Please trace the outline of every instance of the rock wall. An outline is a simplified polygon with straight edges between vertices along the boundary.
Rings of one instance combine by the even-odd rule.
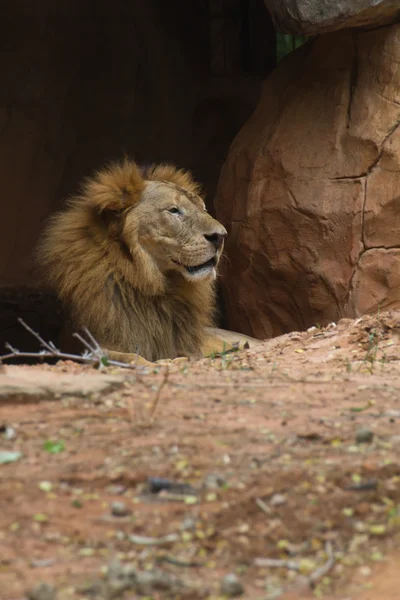
[[[229,229],[222,279],[224,300],[230,328],[261,338],[272,336],[349,316],[400,305],[400,72],[398,60],[400,53],[400,24],[367,32],[346,31],[329,34],[310,42],[288,57],[267,80],[257,109],[232,144],[220,178],[216,202],[217,216]]]
[[[265,0],[265,4],[269,10],[277,28],[287,33],[295,34],[315,35],[345,28],[366,27],[378,27],[400,21],[400,8],[398,0]]]

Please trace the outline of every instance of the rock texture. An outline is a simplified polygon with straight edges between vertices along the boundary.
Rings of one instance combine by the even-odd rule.
[[[95,394],[103,394],[123,385],[125,377],[114,375],[107,375],[95,373],[85,373],[73,374],[42,370],[19,366],[6,366],[0,373],[0,405],[10,402],[18,403],[33,402],[58,399],[64,396],[89,396]]]
[[[398,66],[400,47],[400,24],[374,31],[362,32],[343,31],[323,36],[305,45],[286,59],[266,82],[258,108],[233,143],[221,175],[216,202],[217,216],[229,229],[223,275],[223,292],[230,328],[261,338],[361,314],[400,305],[400,70]]]
[[[400,6],[398,0],[265,0],[266,5],[272,17],[277,28],[287,33],[313,35],[345,28],[364,27],[371,28],[394,23],[400,20]]]

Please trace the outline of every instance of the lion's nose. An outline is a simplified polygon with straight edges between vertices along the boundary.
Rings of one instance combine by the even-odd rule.
[[[216,250],[220,249],[226,236],[226,233],[215,233],[211,234],[206,234],[204,235],[205,239],[213,244],[216,249]]]

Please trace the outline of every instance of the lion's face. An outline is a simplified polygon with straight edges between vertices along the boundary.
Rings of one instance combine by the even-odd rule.
[[[210,277],[216,278],[216,269],[222,253],[224,240],[227,233],[224,227],[206,212],[203,200],[198,196],[172,183],[155,181],[148,181],[138,204],[127,212],[124,229],[127,243],[134,239],[138,241],[140,245],[152,258],[161,272],[178,271],[190,282]]]

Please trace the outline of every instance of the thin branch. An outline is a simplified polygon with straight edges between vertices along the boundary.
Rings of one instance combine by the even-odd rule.
[[[51,346],[51,345],[46,342],[42,337],[29,326],[24,322],[22,318],[18,318],[18,322],[32,335],[36,338],[45,349],[51,352],[55,351],[54,350]]]
[[[204,563],[203,562],[193,561],[185,561],[178,559],[175,557],[171,555],[166,555],[162,556],[156,557],[156,562],[159,563],[164,563],[164,562],[180,567],[203,567]]]
[[[15,358],[36,358],[42,360],[48,358],[56,358],[60,360],[69,360],[93,365],[98,364],[103,365],[102,359],[106,359],[107,365],[121,368],[138,370],[137,361],[135,365],[118,361],[108,359],[107,355],[101,348],[90,332],[85,328],[85,332],[93,344],[93,348],[80,334],[74,334],[87,349],[82,355],[61,352],[52,342],[47,342],[20,318],[18,318],[18,322],[34,337],[38,340],[40,344],[44,349],[36,352],[25,352],[13,347],[10,343],[6,342],[4,347],[11,352],[4,355],[0,355],[0,366],[3,361]]]
[[[255,502],[260,509],[266,514],[269,516],[270,516],[273,511],[272,510],[261,498],[257,498],[256,497]]]
[[[309,584],[311,588],[314,588],[318,580],[322,578],[331,570],[335,563],[335,556],[333,550],[332,544],[328,541],[325,547],[325,551],[328,557],[326,563],[312,573],[309,578]]]
[[[309,576],[308,581],[309,585],[313,589],[318,581],[323,577],[331,570],[335,563],[335,558],[332,545],[328,540],[325,546],[325,551],[328,557],[326,562],[322,566],[318,568]],[[294,561],[259,557],[254,559],[255,566],[262,568],[282,568],[299,572],[301,571],[301,563]]]
[[[95,348],[92,347],[79,333],[75,332],[72,336],[79,340],[84,347],[91,353],[89,354],[96,354],[97,356]]]
[[[82,355],[70,354],[57,351],[57,352],[52,351],[52,352],[43,351],[35,352],[26,352],[15,350],[5,355],[0,355],[0,362],[14,358],[37,358],[39,359],[56,358],[60,360],[69,360],[86,364],[94,365],[99,362],[97,358],[87,355]],[[107,365],[117,367],[128,369],[135,369],[135,366],[129,363],[124,363],[117,361],[107,359]]]
[[[84,328],[85,333],[87,334],[89,338],[95,342],[93,346],[82,336],[78,333],[74,333],[73,336],[77,338],[87,350],[88,356],[95,357],[98,361],[100,371],[102,369],[103,369],[105,362],[109,362],[107,356],[89,332],[87,328]]]
[[[266,558],[261,557],[254,559],[254,563],[256,567],[265,568],[284,568],[290,570],[299,571],[300,567],[298,563],[294,561],[278,559]]]
[[[169,368],[167,364],[165,370],[163,379],[157,389],[156,393],[150,412],[150,421],[152,422],[154,419],[161,395],[162,390],[166,384],[168,380],[169,372]]]
[[[231,383],[220,383],[213,381],[203,384],[198,383],[194,384],[184,384],[172,382],[170,383],[175,387],[181,389],[193,390],[198,389],[214,389],[218,388],[225,389],[263,389],[282,388],[286,388],[294,382],[296,382],[293,379],[292,381],[272,383],[267,381],[264,383],[256,383],[252,384],[242,383],[238,381],[235,381]],[[298,380],[297,383],[312,384],[324,384],[331,383],[331,381],[316,381]]]
[[[9,351],[13,353],[18,352],[18,350],[12,346],[12,345],[7,342],[5,344],[6,349],[11,350]]]
[[[131,425],[134,426],[136,420],[140,420],[142,419],[137,419],[137,415],[140,407],[135,406],[135,403],[131,394],[130,397],[126,399],[127,407],[131,422]],[[139,375],[139,372],[137,368],[139,359],[139,353],[137,349],[136,353],[135,364],[134,366],[135,370],[132,383],[135,384],[138,380],[147,387],[151,387],[145,383]]]
[[[98,352],[103,354],[103,350],[102,349],[96,340],[88,329],[89,328],[84,327],[83,330],[90,341],[93,345],[94,350]]]
[[[131,534],[126,537],[131,542],[138,545],[149,546],[159,546],[172,544],[179,540],[179,535],[174,533],[166,535],[162,537],[151,537],[139,535]]]

